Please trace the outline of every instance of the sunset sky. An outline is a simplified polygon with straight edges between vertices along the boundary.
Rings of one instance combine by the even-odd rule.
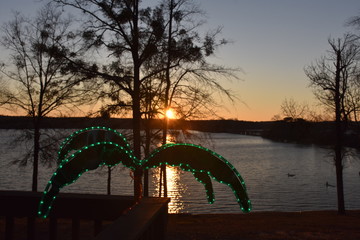
[[[285,98],[292,98],[301,103],[305,102],[312,106],[315,102],[312,91],[308,86],[308,81],[303,70],[305,66],[325,54],[328,48],[328,37],[337,38],[354,29],[344,26],[349,18],[360,14],[360,0],[354,0],[220,0],[197,0],[201,7],[206,12],[207,22],[203,27],[207,29],[223,26],[222,36],[232,41],[232,43],[220,49],[216,55],[211,61],[231,67],[240,67],[244,72],[238,75],[242,80],[230,83],[226,82],[224,86],[232,90],[240,100],[233,105],[225,102],[227,110],[222,115],[226,118],[236,118],[240,120],[263,121],[270,120],[276,114],[280,113],[280,105]],[[41,4],[39,0],[0,0],[0,24],[12,18],[11,10],[15,10],[32,15]]]

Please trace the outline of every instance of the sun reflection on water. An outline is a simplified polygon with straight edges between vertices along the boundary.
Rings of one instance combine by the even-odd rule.
[[[191,195],[187,183],[187,177],[189,176],[185,176],[190,173],[182,171],[179,167],[166,166],[167,186],[167,195],[171,200],[168,206],[168,213],[179,213],[183,212],[187,208],[185,199]],[[153,191],[152,191],[151,195],[155,197],[159,197],[160,177],[160,168],[155,168],[157,169],[152,169],[152,174],[151,183]],[[169,130],[166,139],[166,143],[175,143],[184,137],[177,131],[173,131]],[[162,187],[161,191],[161,195],[164,196],[164,188]]]
[[[181,177],[184,173],[180,168],[167,166],[167,181],[168,197],[172,199],[171,200],[168,206],[169,207],[168,211],[170,212],[168,213],[180,213],[183,209],[184,211],[184,202],[182,201],[183,195],[187,192],[187,188],[188,189],[186,184],[181,183]],[[153,170],[153,174],[152,183],[154,187],[154,192],[151,194],[154,196],[159,196],[159,184],[160,168],[158,168]],[[163,194],[164,189],[162,187],[162,196]]]

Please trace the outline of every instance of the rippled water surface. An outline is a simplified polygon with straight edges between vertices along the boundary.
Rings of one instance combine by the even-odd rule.
[[[220,133],[210,134],[212,141],[211,146],[203,144],[226,158],[236,167],[246,182],[248,193],[253,205],[253,211],[298,211],[332,209],[336,209],[336,188],[325,184],[336,185],[335,169],[332,163],[331,151],[314,145],[303,145],[273,142],[259,137]],[[230,188],[217,182],[213,182],[216,201],[211,205],[207,203],[203,185],[195,180],[191,173],[181,171],[177,168],[168,168],[168,192],[172,200],[169,206],[170,212],[191,213],[218,213],[241,212]],[[1,155],[0,160],[0,190],[31,190],[31,167],[20,168],[9,163],[11,159],[21,155],[26,147],[23,143],[9,149],[7,144],[15,135],[20,134],[20,130],[0,130]],[[360,153],[353,149],[347,158],[344,169],[345,201],[347,209],[360,209],[360,161],[354,157]],[[63,192],[100,193],[106,195],[107,173],[107,168],[103,168],[85,174],[73,184],[62,189]],[[122,167],[118,167],[113,171],[112,194],[133,195],[133,182],[128,169]],[[40,167],[39,190],[43,189],[50,178],[55,168]],[[158,170],[152,170],[150,180],[150,195],[158,196]]]

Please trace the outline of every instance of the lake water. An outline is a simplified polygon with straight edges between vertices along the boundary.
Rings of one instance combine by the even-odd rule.
[[[304,145],[274,142],[260,137],[221,133],[210,134],[212,140],[202,146],[208,147],[223,156],[233,164],[244,178],[253,207],[253,211],[297,211],[337,209],[336,188],[325,184],[336,185],[335,170],[332,161],[331,151],[314,145]],[[201,183],[197,182],[191,173],[181,171],[177,168],[168,168],[167,172],[168,178],[168,194],[171,199],[169,211],[173,213],[236,213],[241,212],[233,194],[229,187],[214,181],[213,184],[216,200],[214,204],[207,204],[204,187]],[[9,149],[6,144],[18,134],[21,130],[0,130],[1,155],[0,160],[0,190],[24,190],[29,191],[31,187],[31,170],[29,166],[20,168],[10,164],[10,159],[20,155],[24,152],[24,145],[20,144]],[[360,152],[352,150],[346,160],[344,171],[345,201],[346,209],[360,209],[360,160],[355,158]],[[60,191],[64,192],[97,193],[106,194],[107,174],[107,168],[86,173],[73,184],[66,187]],[[121,195],[133,195],[133,184],[129,170],[120,166],[113,170],[112,194]],[[39,190],[43,190],[56,167],[49,168],[41,167],[39,178]],[[150,173],[150,195],[158,196],[158,172],[155,170]]]

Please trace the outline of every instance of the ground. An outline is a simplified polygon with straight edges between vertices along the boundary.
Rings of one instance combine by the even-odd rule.
[[[304,240],[360,240],[360,210],[355,211],[348,211],[345,216],[338,215],[336,211],[326,211],[294,212],[290,213],[284,212],[253,212],[246,214],[203,214],[199,215],[181,214],[170,214],[168,219],[167,234],[167,240],[256,240]],[[67,220],[58,220],[58,239],[71,239],[71,223]],[[82,221],[80,227],[80,239],[93,239],[93,222],[86,221]],[[21,218],[16,220],[15,227],[15,239],[26,239],[26,218]],[[48,239],[48,228],[45,220],[38,219],[37,224],[38,230],[36,240]],[[0,239],[4,239],[4,232],[5,226],[4,217],[0,217]]]
[[[176,240],[185,239],[194,240],[198,240],[202,239],[211,240],[219,239],[224,240],[231,240],[235,239],[246,240],[263,239],[280,240],[289,239],[293,240],[302,239],[317,240],[321,239],[332,240],[356,240],[360,239],[360,211],[348,211],[346,216],[339,216],[336,211],[313,211],[311,212],[298,212],[294,213],[276,212],[257,212],[246,214],[224,214],[202,215],[170,215],[169,218],[167,239]]]

